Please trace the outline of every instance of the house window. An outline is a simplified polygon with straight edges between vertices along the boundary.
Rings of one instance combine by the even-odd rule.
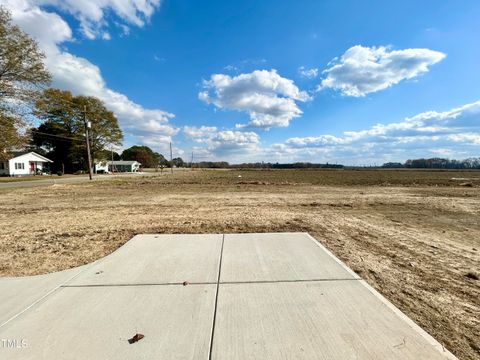
[[[5,163],[4,162],[0,162],[0,170],[4,170],[5,168]]]
[[[15,163],[15,169],[18,170],[23,170],[24,168],[24,163]]]

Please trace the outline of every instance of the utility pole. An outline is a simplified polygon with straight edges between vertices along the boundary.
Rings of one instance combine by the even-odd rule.
[[[114,162],[113,164],[114,159],[113,150],[113,146],[111,146],[111,165],[112,173],[114,173]],[[107,170],[109,170],[108,163],[107,165]]]
[[[86,141],[87,153],[88,161],[89,175],[89,179],[92,180],[92,171],[91,156],[90,152],[89,133],[89,129],[91,128],[91,124],[87,119],[87,108],[85,104],[84,107],[84,119],[85,131]]]
[[[193,164],[194,154],[192,150],[191,161],[191,169],[193,172]]]
[[[173,159],[172,148],[172,144],[170,141],[170,158],[171,170],[172,175],[173,173]]]

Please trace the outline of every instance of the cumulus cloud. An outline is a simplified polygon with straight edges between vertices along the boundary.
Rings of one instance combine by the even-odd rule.
[[[283,161],[293,161],[309,159],[313,161],[330,161],[334,160],[349,164],[384,161],[403,160],[412,157],[424,157],[431,153],[455,157],[478,156],[478,145],[480,145],[480,100],[443,112],[432,111],[424,112],[399,122],[387,124],[377,124],[368,129],[357,131],[346,131],[342,136],[322,135],[315,137],[298,137],[290,138],[283,143],[272,145],[269,149],[271,156],[283,157]]]
[[[362,97],[367,95],[367,94],[383,90],[406,79],[411,79],[420,75],[428,71],[430,66],[444,59],[446,55],[442,52],[419,48],[415,49],[391,50],[387,47],[365,47],[360,45],[356,45],[347,50],[339,59],[335,59],[330,63],[330,67],[323,71],[324,77],[319,86],[318,90],[329,88],[339,91],[345,96]]]
[[[209,146],[209,150],[218,151],[232,150],[233,151],[241,150],[247,148],[255,148],[260,141],[259,135],[254,132],[250,132],[234,131],[226,130],[228,131],[219,131],[213,134],[213,136],[208,138],[206,142]]]
[[[0,0],[12,13],[13,21],[37,40],[40,46],[46,55],[45,64],[53,76],[53,86],[71,91],[75,94],[93,96],[97,97],[106,103],[107,107],[114,112],[118,118],[123,129],[128,133],[139,136],[140,142],[148,134],[150,140],[154,139],[156,143],[168,140],[179,131],[168,122],[174,115],[165,111],[157,109],[147,109],[132,101],[125,95],[110,89],[105,82],[98,67],[84,58],[76,56],[63,50],[61,44],[73,40],[71,28],[58,14],[46,11],[26,0]]]
[[[210,79],[203,82],[204,91],[199,92],[199,99],[218,108],[242,111],[249,114],[251,121],[247,124],[238,124],[238,128],[250,127],[257,128],[285,127],[289,125],[290,120],[301,115],[302,111],[298,107],[296,101],[304,102],[310,100],[309,95],[297,87],[292,80],[280,76],[276,70],[256,70],[251,73],[243,74],[234,77],[223,74],[213,74]]]
[[[427,111],[394,123],[378,124],[366,129],[357,131],[346,131],[338,136],[326,134],[304,137],[292,137],[283,142],[262,146],[259,136],[255,132],[220,131],[215,127],[184,127],[184,133],[199,145],[194,152],[205,159],[220,159],[232,162],[253,162],[257,161],[284,162],[304,161],[338,163],[349,165],[379,164],[390,161],[403,161],[412,158],[439,156],[459,159],[478,156],[478,147],[480,143],[480,100],[445,111]]]
[[[45,5],[54,6],[68,13],[76,18],[80,23],[80,28],[83,34],[89,39],[102,38],[108,40],[110,39],[110,34],[104,30],[109,25],[105,18],[107,14],[113,14],[120,20],[124,22],[121,26],[124,33],[129,31],[126,24],[142,27],[150,18],[156,9],[160,6],[161,0],[31,0],[31,3],[37,5]]]
[[[311,69],[306,68],[303,66],[301,66],[298,70],[300,76],[308,79],[312,79],[317,77],[318,75],[318,69],[316,68],[309,68]]]
[[[194,126],[184,126],[183,130],[186,136],[197,139],[199,138],[203,138],[211,136],[212,134],[217,132],[217,127],[203,126],[198,127]]]
[[[315,147],[336,145],[343,144],[349,141],[346,139],[330,135],[323,135],[316,137],[296,137],[288,139],[285,144],[291,147],[296,148]]]
[[[226,159],[230,161],[240,157],[244,158],[256,153],[259,151],[259,147],[260,139],[259,135],[254,132],[244,131],[219,130],[215,127],[203,126],[199,127],[189,126],[185,126],[183,130],[185,135],[199,145],[195,149],[196,156],[205,159]]]
[[[148,146],[156,151],[162,153],[166,158],[170,150],[170,145],[171,137],[167,136],[152,134],[146,134],[144,135],[138,135],[137,138],[141,144]],[[185,151],[181,148],[174,145],[174,142],[172,145],[172,150],[173,158],[185,155]]]

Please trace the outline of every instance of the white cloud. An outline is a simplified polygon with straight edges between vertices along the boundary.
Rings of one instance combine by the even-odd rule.
[[[170,145],[171,137],[167,136],[152,134],[147,134],[145,135],[141,135],[137,136],[141,143],[149,147],[165,156],[167,158],[169,158],[170,150]],[[172,142],[172,153],[174,158],[185,155],[184,150],[176,146]]]
[[[441,52],[428,49],[414,49],[394,50],[390,51],[388,47],[365,47],[358,45],[350,48],[342,55],[340,59],[333,60],[329,68],[323,71],[325,75],[319,87],[319,90],[329,88],[340,91],[345,96],[361,97],[370,93],[380,91],[398,83],[406,79],[411,79],[419,75],[428,71],[430,66],[444,59],[446,55]]]
[[[315,137],[299,137],[291,138],[280,144],[275,144],[268,149],[270,155],[283,158],[283,161],[298,161],[307,159],[318,162],[334,161],[348,164],[377,163],[389,161],[400,161],[409,158],[428,156],[428,152],[445,156],[461,158],[471,156],[478,156],[478,145],[480,145],[480,100],[445,112],[428,111],[406,119],[400,122],[387,124],[377,124],[368,129],[357,131],[345,131],[343,136],[323,135]]]
[[[26,0],[0,0],[12,13],[13,21],[28,33],[38,40],[40,46],[46,55],[45,64],[53,76],[53,86],[72,91],[74,94],[78,94],[98,97],[105,102],[107,107],[114,112],[118,118],[123,129],[128,133],[139,136],[140,142],[147,133],[158,140],[167,141],[179,131],[168,122],[175,115],[158,109],[147,109],[129,99],[125,95],[108,88],[102,76],[99,68],[84,58],[78,57],[61,49],[62,43],[73,40],[71,28],[58,14],[46,11],[32,4]]]
[[[255,127],[267,129],[275,126],[284,127],[288,126],[291,119],[299,116],[303,113],[297,106],[296,101],[304,102],[310,100],[309,95],[297,87],[292,80],[281,77],[275,70],[256,70],[251,73],[243,74],[233,77],[222,74],[213,74],[209,80],[203,82],[205,90],[199,93],[199,99],[222,109],[228,109],[248,112],[251,121],[247,124],[236,125],[238,128]]]
[[[473,145],[480,145],[480,133],[468,133],[464,134],[453,134],[448,136],[447,139],[454,142],[458,142],[469,143]]]
[[[121,36],[128,36],[130,33],[130,27],[124,24],[118,22],[114,22],[114,23],[121,31]]]
[[[303,66],[301,66],[298,70],[298,71],[300,75],[301,76],[308,79],[312,79],[317,77],[318,75],[318,69],[316,68],[312,68],[308,69]]]
[[[191,138],[203,138],[208,137],[217,132],[217,128],[215,127],[203,126],[199,127],[191,126],[184,126],[183,130],[186,135]]]
[[[345,140],[347,139],[337,137],[330,135],[322,135],[317,137],[297,137],[288,139],[285,143],[287,145],[294,148],[315,147],[344,144],[349,141]]]
[[[263,58],[245,58],[247,59],[240,60],[228,65],[224,67],[224,70],[232,72],[236,72],[236,73],[248,71],[249,70],[253,67],[255,68],[263,65],[267,63],[267,60]]]
[[[452,155],[453,154],[453,150],[452,149],[444,148],[434,148],[429,150],[430,152],[436,154],[440,156],[447,156],[447,157]]]
[[[238,67],[237,67],[233,65],[228,65],[224,67],[224,70],[229,71],[237,71],[239,70]]]
[[[380,164],[390,161],[404,161],[411,158],[438,156],[460,159],[477,156],[480,143],[480,100],[443,112],[427,111],[394,123],[375,125],[367,129],[356,131],[347,131],[338,136],[325,134],[316,136],[300,137],[292,137],[281,143],[263,146],[257,134],[248,132],[228,131],[222,132],[213,127],[184,127],[184,133],[201,146],[195,148],[195,154],[201,154],[206,159],[225,160],[231,162],[247,162],[266,161],[282,163],[300,161],[339,163],[350,165]]]
[[[35,38],[46,52],[57,49],[57,45],[63,42],[72,40],[72,31],[69,25],[58,14],[41,10],[39,7],[31,5],[28,0],[0,0],[0,5],[3,5],[12,12],[13,21],[21,27],[25,31]]]
[[[219,131],[212,136],[208,138],[206,142],[209,146],[209,150],[219,151],[220,150],[231,150],[235,151],[247,148],[255,148],[260,141],[260,137],[255,132],[251,132],[233,131],[228,130],[226,131]]]
[[[108,23],[105,18],[107,13],[114,14],[121,20],[126,23],[141,27],[148,21],[154,12],[161,4],[161,0],[31,0],[31,4],[38,5],[47,5],[54,6],[74,16],[80,23],[80,29],[85,36],[90,39],[101,38],[109,40],[109,34],[103,30],[108,27]],[[129,31],[124,23],[122,27],[124,33]]]
[[[194,148],[197,158],[207,159],[212,160],[221,159],[229,161],[233,161],[255,153],[259,150],[260,136],[254,132],[224,130],[226,131],[220,131],[215,127],[203,126],[199,127],[189,126],[185,126],[183,130],[186,136],[194,140],[199,146]]]

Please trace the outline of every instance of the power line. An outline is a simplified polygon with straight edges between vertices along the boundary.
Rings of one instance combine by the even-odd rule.
[[[30,129],[30,132],[33,132],[37,134],[50,136],[51,137],[55,137],[68,140],[80,141],[82,142],[85,140],[80,138],[71,137],[60,135],[51,134],[42,132],[35,130]]]

